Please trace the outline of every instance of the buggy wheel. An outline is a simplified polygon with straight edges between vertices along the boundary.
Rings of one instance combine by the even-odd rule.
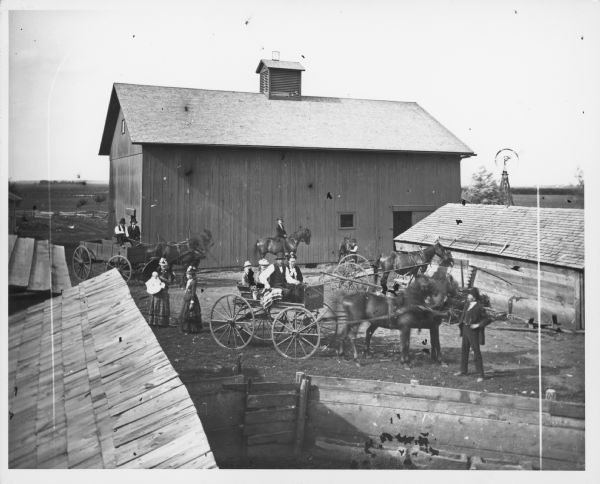
[[[272,332],[272,320],[269,311],[264,310],[256,313],[255,312],[254,332],[254,338],[262,342],[271,341],[272,337],[271,330]]]
[[[85,280],[90,277],[92,266],[92,256],[89,250],[83,245],[79,245],[75,250],[73,254],[72,263],[72,268],[75,275],[77,279],[81,281]]]
[[[228,349],[241,349],[247,346],[253,338],[255,327],[254,311],[246,299],[234,294],[227,294],[216,301],[211,310],[210,319],[210,329],[213,337],[218,345]]]
[[[370,261],[363,256],[359,254],[348,254],[339,261],[338,265],[340,265],[351,262],[356,264],[367,270],[372,267]]]
[[[111,257],[106,264],[106,270],[117,269],[125,281],[126,283],[130,280],[132,272],[132,267],[128,259],[121,255],[116,255]]]
[[[303,307],[288,307],[280,312],[276,317],[272,325],[272,338],[275,348],[282,356],[292,359],[306,359],[313,355],[318,349],[320,341],[320,329],[318,320],[312,313]]]
[[[142,270],[142,278],[144,282],[151,278],[152,272],[157,271],[158,267],[159,258],[152,258],[150,261],[145,264]]]
[[[332,273],[335,276],[341,276],[339,277],[331,277],[330,283],[334,290],[338,290],[351,292],[362,291],[367,291],[375,289],[366,284],[373,284],[373,274],[354,262],[347,262],[337,266]]]

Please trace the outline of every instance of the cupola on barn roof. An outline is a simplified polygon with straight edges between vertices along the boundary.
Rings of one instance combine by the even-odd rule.
[[[305,68],[297,62],[261,59],[256,70],[260,75],[260,93],[254,93],[114,83],[99,152],[100,155],[109,155],[112,136],[121,109],[133,143],[244,147],[387,151],[404,152],[439,153],[467,156],[474,155],[473,151],[419,105],[411,102],[308,96],[302,96],[300,75]]]

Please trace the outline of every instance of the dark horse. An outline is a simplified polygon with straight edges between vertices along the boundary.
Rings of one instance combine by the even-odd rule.
[[[400,275],[410,275],[415,276],[428,265],[429,265],[435,255],[441,258],[443,264],[453,264],[451,252],[444,248],[437,240],[433,245],[429,246],[422,250],[404,253],[401,253],[393,251],[387,255],[380,254],[376,259],[373,265],[376,285],[378,277],[378,270],[382,268],[382,275],[381,284],[384,294],[388,291],[387,282],[390,272],[395,272]]]
[[[399,330],[401,342],[401,362],[409,363],[409,353],[410,333],[412,328],[429,329],[431,344],[431,359],[436,362],[441,362],[441,348],[439,336],[439,327],[443,317],[447,316],[446,312],[436,310],[424,304],[434,302],[442,302],[445,298],[445,284],[425,276],[418,276],[410,286],[394,297],[389,297],[363,292],[343,296],[341,300],[348,321],[340,322],[336,328],[336,336],[339,341],[338,355],[343,355],[344,350],[343,345],[345,338],[349,339],[352,347],[354,360],[359,359],[355,344],[355,340],[361,323],[366,322],[370,323],[366,333],[366,344],[365,355],[370,351],[370,341],[373,333],[380,327]]]
[[[144,269],[144,276],[146,279],[150,277],[151,273],[157,269],[160,258],[165,258],[170,266],[176,265],[191,266],[198,267],[201,260],[205,259],[208,251],[214,243],[212,239],[212,234],[209,230],[205,229],[199,237],[192,237],[188,240],[181,242],[159,242],[153,249],[149,249],[152,260]]]
[[[304,242],[308,245],[310,244],[311,234],[310,229],[300,226],[298,230],[290,235],[286,238],[274,237],[268,237],[259,239],[255,245],[255,252],[259,254],[260,258],[264,258],[268,252],[272,254],[285,253],[285,254],[296,253],[299,242]]]
[[[356,238],[345,237],[340,245],[338,255],[338,262],[342,260],[345,256],[356,253],[357,243]]]

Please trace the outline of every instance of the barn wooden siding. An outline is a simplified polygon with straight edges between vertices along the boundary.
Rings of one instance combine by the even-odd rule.
[[[131,144],[127,123],[125,123],[125,134],[121,132],[123,116],[122,110],[120,110],[112,140],[110,155],[110,161],[108,223],[108,236],[112,237],[114,227],[120,218],[124,217],[129,222],[128,214],[130,208],[136,210],[137,219],[141,221],[141,191],[142,169],[142,146]]]
[[[188,147],[162,145],[144,145],[141,217],[142,238],[145,243],[158,240],[183,240],[205,229],[210,230],[216,242],[203,266],[214,267],[238,266],[248,259],[258,262],[252,250],[257,238],[274,235],[275,218],[282,216],[289,234],[301,225],[310,228],[312,236],[311,245],[301,244],[298,253],[301,263],[317,263],[336,260],[338,247],[344,236],[357,237],[362,254],[373,257],[379,252],[391,250],[393,207],[410,210],[412,206],[421,218],[443,204],[460,199],[460,160],[458,156],[431,154],[337,151]],[[355,213],[355,229],[338,229],[340,211]],[[140,173],[130,170],[131,184],[136,184]]]
[[[526,320],[530,318],[538,319],[537,282],[538,278],[537,263],[479,253],[470,253],[454,250],[452,254],[454,259],[454,266],[448,271],[460,285],[462,279],[466,285],[473,266],[479,268],[475,276],[474,286],[490,297],[490,302],[493,309],[512,314]],[[551,323],[553,314],[557,316],[558,323],[564,328],[578,330],[585,328],[583,310],[585,302],[583,288],[585,272],[574,269],[542,264],[540,273],[541,287],[541,311],[542,323]],[[397,250],[416,250],[418,245],[397,242]],[[512,309],[509,308],[509,301],[512,297]],[[435,265],[430,269],[435,271]]]

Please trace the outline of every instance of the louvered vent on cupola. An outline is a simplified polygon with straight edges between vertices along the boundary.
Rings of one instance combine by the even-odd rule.
[[[291,99],[300,100],[301,96],[301,73],[305,70],[301,64],[297,62],[290,62],[286,61],[261,59],[255,73],[260,74],[260,92],[268,95],[270,99]]]

